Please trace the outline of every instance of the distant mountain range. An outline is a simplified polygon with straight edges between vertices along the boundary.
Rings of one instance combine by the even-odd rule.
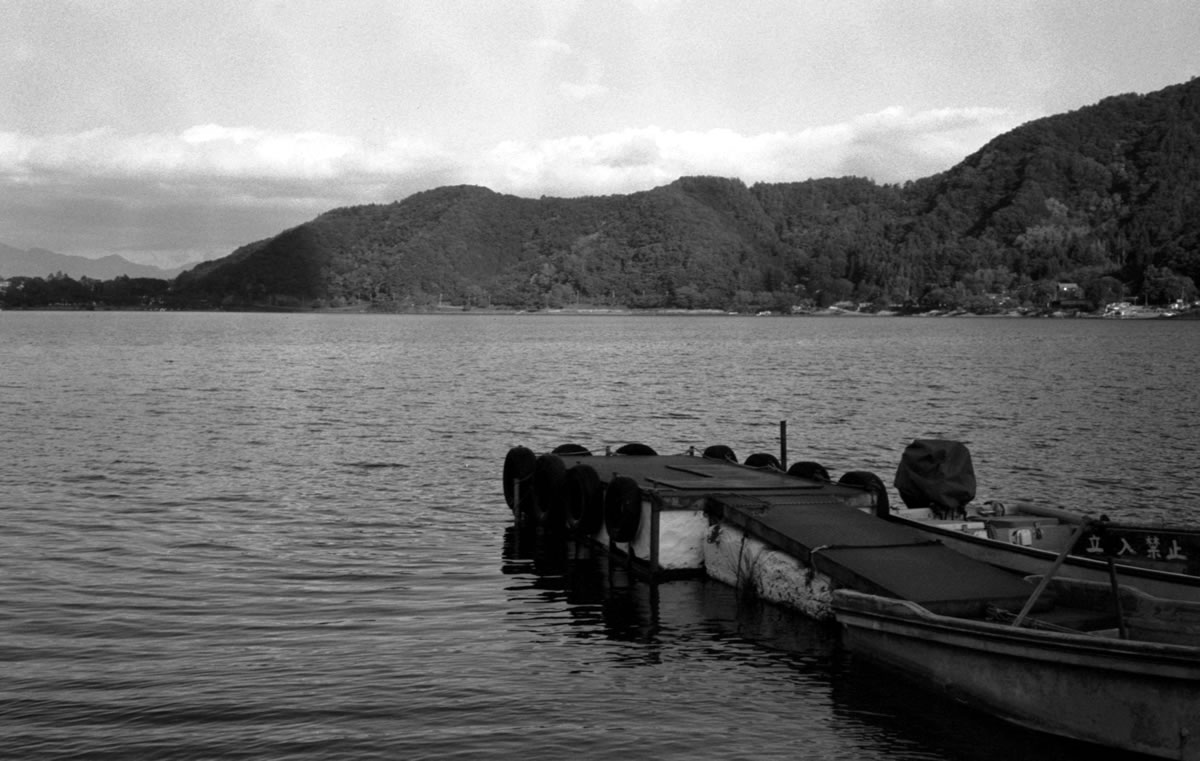
[[[781,311],[846,302],[986,312],[1021,307],[1095,308],[1125,299],[1156,305],[1195,300],[1200,279],[1200,78],[1152,93],[1117,95],[1082,109],[1029,122],[992,140],[946,172],[901,185],[884,185],[853,177],[747,185],[735,178],[687,177],[645,192],[600,197],[528,199],[471,186],[440,187],[388,204],[341,208],[178,274],[170,288],[148,289],[141,301],[170,307],[431,309],[441,305],[530,309],[583,306]],[[0,275],[17,255],[32,256],[20,269],[102,278],[139,272],[167,278],[167,271],[140,268],[113,256],[98,261],[0,248]],[[95,293],[73,296],[47,292],[48,303],[87,299],[105,304],[111,297]],[[33,306],[34,294],[27,288],[9,296]],[[119,287],[118,298],[134,298]]]
[[[167,269],[131,262],[118,255],[111,255],[96,259],[62,254],[39,248],[22,250],[0,243],[0,277],[7,278],[20,276],[44,278],[60,272],[74,279],[85,277],[98,280],[109,280],[123,275],[133,278],[147,278],[172,279],[181,272],[183,268]]]

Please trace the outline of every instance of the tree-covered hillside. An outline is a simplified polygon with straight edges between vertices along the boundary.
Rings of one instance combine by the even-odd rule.
[[[1200,263],[1200,79],[1147,95],[1114,96],[1090,107],[1028,123],[992,141],[947,172],[898,187],[852,177],[748,186],[736,179],[689,177],[650,191],[607,197],[523,199],[476,187],[447,187],[420,193],[393,204],[341,208],[180,275],[173,290],[178,303],[238,306],[334,306],[365,304],[384,309],[418,309],[439,302],[529,308],[585,303],[614,306],[759,309],[845,301],[986,309],[1015,304],[1042,306],[1056,299],[1060,280],[1077,283],[1092,306],[1132,296],[1156,303],[1195,298]]]

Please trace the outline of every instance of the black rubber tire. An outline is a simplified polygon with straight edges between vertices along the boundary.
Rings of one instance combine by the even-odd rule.
[[[556,521],[554,517],[562,514],[565,491],[564,487],[566,468],[561,458],[553,454],[544,454],[537,457],[532,474],[532,488],[534,500],[533,513],[540,524],[550,526],[561,525],[561,521]]]
[[[635,538],[640,524],[642,503],[641,487],[631,478],[617,475],[608,485],[605,491],[605,524],[610,538],[616,542],[629,542]]]
[[[705,449],[702,456],[705,458],[727,461],[734,463],[738,462],[736,455],[732,449],[725,445],[712,445]]]
[[[523,446],[518,446],[510,449],[506,455],[503,468],[503,491],[506,502],[516,517],[520,517],[522,513],[526,513],[532,508],[533,500],[533,493],[529,478],[533,473],[536,460],[536,456],[533,451]],[[516,479],[522,482],[519,491],[520,505],[515,504],[516,492],[513,484]]]
[[[580,464],[566,470],[564,487],[565,525],[568,531],[580,536],[592,536],[604,525],[605,512],[604,495],[604,486],[596,472],[591,466]]]
[[[879,477],[869,471],[849,471],[841,476],[838,481],[838,485],[847,485],[865,489],[873,494],[875,498],[874,511],[877,515],[887,515],[890,510],[890,502],[885,484]]]
[[[743,464],[749,467],[760,468],[770,468],[782,471],[781,465],[779,461],[774,455],[767,453],[754,453],[746,458]]]
[[[658,453],[652,448],[647,445],[639,443],[628,443],[618,448],[615,453],[620,455],[639,456],[654,456]]]
[[[792,464],[787,471],[788,475],[825,483],[831,483],[831,478],[826,468],[818,463],[810,461],[802,461]]]
[[[578,456],[589,456],[593,453],[584,446],[577,444],[569,443],[560,445],[552,450],[552,454]]]

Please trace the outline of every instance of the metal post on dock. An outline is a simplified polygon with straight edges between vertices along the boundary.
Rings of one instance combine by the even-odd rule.
[[[780,461],[782,469],[786,471],[788,467],[787,458],[787,421],[783,419],[780,423]]]

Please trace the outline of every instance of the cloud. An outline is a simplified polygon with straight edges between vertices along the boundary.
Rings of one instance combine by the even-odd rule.
[[[575,83],[565,82],[560,84],[560,91],[566,96],[571,99],[580,101],[603,96],[609,92],[609,88],[598,83]]]
[[[132,260],[162,262],[172,244],[178,250],[172,261],[222,256],[241,245],[275,233],[339,206],[391,201],[430,187],[459,181],[458,161],[434,144],[403,136],[372,145],[352,137],[313,132],[291,133],[205,123],[174,134],[122,135],[108,128],[40,137],[0,131],[0,227],[9,245],[48,248],[65,253],[94,254],[119,253]]]
[[[403,135],[380,142],[321,132],[281,132],[246,126],[196,125],[177,133],[121,134],[109,128],[46,136],[0,131],[0,227],[9,245],[49,248],[67,253],[120,253],[136,260],[138,251],[162,253],[174,245],[190,257],[219,255],[340,206],[389,202],[435,186],[470,182],[521,196],[572,196],[635,192],[670,182],[685,174],[738,177],[747,182],[782,182],[851,174],[896,183],[945,170],[992,138],[1025,120],[1000,109],[947,109],[913,112],[894,107],[842,123],[801,130],[746,135],[732,130],[676,131],[653,126],[537,141],[506,141],[475,153],[456,152],[431,142]]]
[[[682,4],[682,0],[627,0],[628,4],[632,6],[642,14],[649,15],[656,13],[675,10]]]
[[[870,177],[879,182],[901,182],[945,170],[996,136],[1024,120],[1002,109],[945,109],[912,113],[900,108],[891,108],[842,123],[798,131],[746,135],[722,128],[703,131],[673,131],[651,126],[591,136],[578,136],[535,142],[510,141],[497,145],[485,158],[481,184],[524,195],[610,193],[642,189],[686,175],[704,174],[738,177],[748,182],[783,182],[850,174]]]
[[[437,145],[400,136],[382,145],[367,145],[357,138],[314,132],[275,132],[248,127],[227,127],[209,124],[192,127],[178,134],[120,135],[109,129],[90,130],[81,133],[37,138],[14,133],[0,133],[0,177],[15,178],[70,174],[83,178],[110,177],[144,177],[170,181],[186,178],[261,178],[327,180],[356,176],[377,177],[393,175],[447,162],[447,156]]]
[[[539,38],[530,42],[529,46],[536,51],[552,54],[567,56],[572,55],[573,51],[572,47],[568,44],[559,40],[551,38]]]

